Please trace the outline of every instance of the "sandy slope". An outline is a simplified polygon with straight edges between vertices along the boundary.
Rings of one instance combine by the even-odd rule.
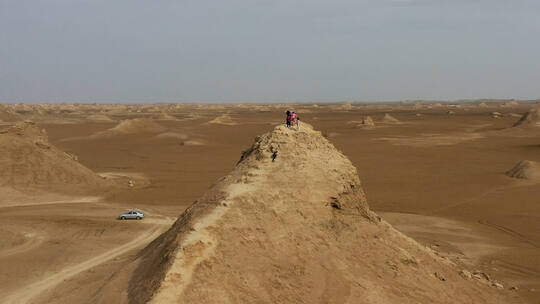
[[[507,177],[505,173],[521,160],[539,161],[538,128],[530,127],[511,128],[517,119],[511,113],[525,113],[531,106],[502,108],[490,103],[487,109],[464,106],[453,109],[456,115],[446,115],[449,108],[442,105],[438,109],[425,107],[420,111],[407,107],[371,107],[359,106],[349,111],[332,111],[328,106],[294,108],[305,121],[313,121],[353,162],[359,170],[372,210],[393,212],[393,216],[383,217],[410,236],[445,255],[445,246],[460,258],[472,262],[474,266],[460,266],[465,269],[482,271],[503,284],[506,290],[514,286],[520,288],[511,292],[537,304],[540,287],[540,269],[537,262],[540,256],[539,204],[540,187],[532,181]],[[221,176],[226,175],[238,160],[238,151],[250,145],[254,136],[268,131],[270,124],[282,123],[282,115],[289,105],[271,105],[268,112],[254,113],[255,106],[213,108],[177,105],[163,105],[158,112],[153,107],[106,105],[35,105],[29,106],[9,105],[9,111],[16,114],[19,120],[35,117],[45,129],[52,145],[78,156],[80,163],[96,172],[141,173],[153,182],[151,187],[126,187],[112,190],[108,193],[90,192],[83,195],[105,195],[105,201],[71,204],[72,195],[65,194],[28,192],[0,186],[0,203],[13,206],[1,209],[0,234],[0,299],[21,287],[37,281],[46,275],[83,262],[114,248],[147,230],[148,226],[114,221],[114,216],[128,208],[141,208],[152,213],[178,215]],[[101,293],[103,284],[110,285],[109,279],[113,273],[128,274],[137,263],[125,264],[134,258],[134,250],[126,254],[73,276],[31,301],[38,303],[117,303],[119,294],[127,292],[129,279],[119,280],[110,294]],[[205,146],[179,145],[184,139],[154,139],[155,133],[118,133],[113,137],[93,138],[89,136],[115,126],[113,123],[85,121],[90,113],[106,113],[119,121],[141,117],[152,117],[165,109],[179,120],[158,122],[169,131],[205,141]],[[385,124],[368,132],[345,123],[365,116],[380,117],[385,113],[390,113],[404,124]],[[225,127],[204,123],[224,113],[247,119],[238,125]],[[86,139],[77,141],[61,141],[74,136]],[[496,110],[503,115],[495,119],[490,115]],[[460,140],[476,134],[481,134],[472,140]],[[50,185],[47,190],[56,192],[58,186]],[[416,288],[413,280],[406,287]],[[387,264],[379,263],[383,273]],[[368,256],[360,249],[357,254]],[[20,203],[30,204],[15,208]],[[155,222],[151,217],[145,223]],[[220,246],[207,252],[216,252]],[[435,213],[438,217],[424,216]],[[407,225],[399,224],[404,219]],[[421,118],[414,115],[421,112]]]
[[[224,114],[217,117],[212,120],[208,121],[208,124],[229,125],[235,125],[239,124],[235,122],[229,114]]]
[[[0,132],[0,175],[0,187],[11,187],[15,189],[42,188],[97,187],[102,186],[106,183],[98,176],[75,160],[73,156],[60,150],[48,142],[46,132],[35,124],[31,122],[22,122]]]
[[[169,231],[162,235],[141,252],[140,258],[129,267],[133,271],[128,286],[130,303],[295,303],[401,303],[405,302],[428,303],[509,303],[513,301],[495,289],[461,277],[453,264],[398,232],[369,210],[356,170],[347,158],[335,149],[321,134],[305,125],[299,132],[280,127],[258,138],[253,146],[244,152],[242,159],[233,171],[184,212]],[[279,151],[276,162],[270,162],[271,151]]]

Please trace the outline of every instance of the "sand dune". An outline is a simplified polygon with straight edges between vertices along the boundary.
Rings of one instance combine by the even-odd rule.
[[[116,300],[134,303],[311,303],[358,303],[359,299],[371,303],[509,303],[504,295],[472,278],[464,278],[453,264],[437,256],[433,252],[398,232],[369,209],[356,170],[347,158],[319,133],[306,124],[299,132],[280,126],[273,131],[258,137],[252,147],[244,152],[238,164],[230,174],[223,178],[181,215],[171,228],[142,251],[136,260],[114,279],[111,288],[118,288],[118,282],[123,281],[128,291],[127,298]],[[275,163],[270,157],[273,151],[279,151]],[[130,277],[129,283],[125,281],[125,275]],[[108,292],[107,285],[101,292]],[[414,290],[409,286],[414,281]]]

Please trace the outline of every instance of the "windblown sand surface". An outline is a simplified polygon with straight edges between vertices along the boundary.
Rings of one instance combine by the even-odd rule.
[[[114,120],[107,116],[102,114],[92,114],[94,115],[90,115],[86,118],[90,121],[101,122],[114,122]]]
[[[186,140],[190,137],[186,134],[179,133],[173,132],[165,132],[152,137],[155,139],[165,140],[169,139],[178,140]]]
[[[384,140],[396,145],[402,145],[416,147],[443,146],[448,145],[454,145],[464,141],[473,140],[483,138],[483,135],[478,133],[447,134],[442,134],[423,134],[417,137],[382,137],[377,140]]]
[[[484,107],[473,104],[452,105],[424,102],[422,109],[414,104],[389,106],[345,105],[294,105],[294,111],[324,134],[332,134],[328,140],[309,129],[291,130],[280,128],[257,139],[251,149],[255,137],[274,130],[275,122],[283,122],[287,105],[190,106],[186,105],[6,105],[0,108],[10,115],[0,129],[8,129],[15,121],[35,120],[0,134],[1,197],[0,250],[0,303],[113,303],[165,298],[200,303],[222,302],[389,303],[536,303],[540,295],[540,188],[530,174],[531,164],[540,162],[540,129],[533,123],[512,127],[519,119],[534,107],[523,102],[503,106],[487,100]],[[135,208],[149,215],[143,221],[116,221],[117,214]],[[378,126],[367,132],[348,122],[371,116]],[[224,115],[236,124],[206,123]],[[387,113],[402,123],[377,123]],[[276,163],[269,162],[270,146],[279,149]],[[104,115],[115,121],[87,120],[92,115]],[[421,246],[392,229],[386,222],[416,240]],[[178,120],[158,119],[162,112]],[[236,165],[243,150],[244,160]],[[492,112],[503,114],[494,120]]]

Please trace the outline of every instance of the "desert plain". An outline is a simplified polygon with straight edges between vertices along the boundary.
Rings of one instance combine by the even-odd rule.
[[[0,109],[0,183],[0,303],[116,303],[116,294],[126,293],[123,275],[145,247],[167,230],[188,207],[237,165],[243,152],[250,147],[256,137],[284,124],[286,110],[296,111],[300,118],[300,131],[305,122],[317,130],[352,162],[358,173],[370,211],[453,266],[463,279],[503,294],[516,303],[540,303],[540,128],[536,101],[476,101],[457,103],[428,102],[376,104],[285,104],[191,105],[187,104],[115,105],[66,104],[62,105],[3,105]],[[283,175],[285,187],[300,186],[310,172],[299,170],[297,174]],[[119,221],[117,215],[131,209],[141,210],[147,215],[142,221]],[[294,166],[294,159],[285,157],[278,152],[277,161]],[[396,264],[381,264],[380,268],[389,267],[399,276]],[[330,296],[328,303],[346,302]],[[298,157],[307,152],[297,148]],[[448,280],[435,273],[441,282]]]

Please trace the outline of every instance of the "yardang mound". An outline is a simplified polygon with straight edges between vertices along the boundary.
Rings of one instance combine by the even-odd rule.
[[[370,116],[366,116],[368,117],[363,118],[361,122],[358,126],[358,127],[367,128],[371,128],[375,127],[375,124],[373,120]]]
[[[532,161],[524,160],[517,164],[510,170],[506,172],[506,175],[510,177],[515,178],[533,180],[540,180],[540,163]]]
[[[168,129],[163,126],[150,119],[146,118],[136,118],[134,119],[122,120],[114,127],[94,134],[90,136],[85,138],[97,139],[98,138],[105,138],[120,135],[145,134],[143,133],[160,133],[165,131]],[[69,138],[64,140],[73,140],[84,139],[79,137],[75,137],[73,138]]]
[[[356,170],[349,160],[318,132],[304,122],[299,132],[279,125],[271,132],[258,137],[252,147],[244,152],[237,166],[183,213],[168,231],[155,240],[101,292],[99,301],[107,302],[107,295],[117,300],[122,288],[128,291],[122,302],[139,303],[432,303],[509,303],[504,293],[474,280],[461,277],[453,264],[395,230],[369,210]],[[274,163],[270,160],[273,151],[279,152]]]
[[[87,117],[85,118],[89,121],[96,122],[113,122],[114,120],[107,116],[102,114],[92,114],[94,115],[90,115]]]
[[[41,130],[32,122],[27,121],[16,125],[0,132],[0,186],[18,189],[41,188],[46,190],[71,189],[77,185],[86,187],[104,185],[104,180],[76,161],[73,156],[62,151],[49,143],[45,131]]]
[[[163,112],[161,113],[155,117],[156,119],[161,120],[177,120],[176,117],[173,116],[165,112]]]
[[[237,123],[233,121],[233,120],[231,116],[227,114],[223,114],[208,122],[209,124],[213,124],[230,125],[237,125]]]
[[[143,133],[156,133],[165,132],[166,128],[155,122],[150,119],[144,118],[137,118],[135,119],[123,120],[116,126],[109,130],[116,133],[130,134]]]
[[[521,126],[540,126],[540,107],[537,107],[532,109],[523,115],[522,118],[513,125],[514,127]]]
[[[400,121],[394,117],[387,113],[386,112],[382,120],[385,123],[400,123]]]

